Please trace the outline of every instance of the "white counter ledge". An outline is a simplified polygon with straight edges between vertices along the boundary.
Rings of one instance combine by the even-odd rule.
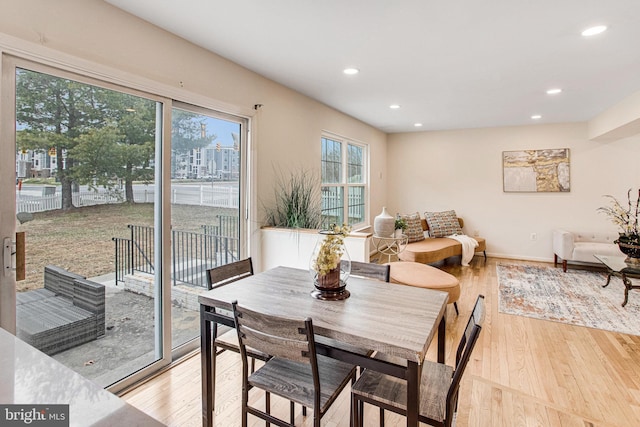
[[[69,404],[69,426],[164,426],[160,422],[127,403],[118,397],[36,349],[23,342],[0,327],[0,404],[48,405]],[[0,422],[4,415],[0,414]]]

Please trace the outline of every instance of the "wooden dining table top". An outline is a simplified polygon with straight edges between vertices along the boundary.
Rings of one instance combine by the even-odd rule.
[[[257,311],[294,318],[312,318],[316,334],[360,347],[378,351],[410,361],[421,363],[444,315],[448,299],[446,292],[385,282],[352,276],[347,280],[347,288],[351,294],[348,299],[336,301],[327,301],[314,298],[310,293],[314,288],[311,276],[307,270],[284,267],[277,267],[203,293],[198,297],[201,305],[231,310],[233,301]]]

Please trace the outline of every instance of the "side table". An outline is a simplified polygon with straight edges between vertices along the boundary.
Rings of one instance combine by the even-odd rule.
[[[403,251],[408,243],[408,235],[403,234],[398,237],[386,237],[378,236],[374,234],[372,238],[373,243],[378,253],[381,254],[380,257],[383,255],[387,255],[388,259],[387,262],[391,262],[391,257],[396,256]],[[380,258],[378,261],[381,262]]]

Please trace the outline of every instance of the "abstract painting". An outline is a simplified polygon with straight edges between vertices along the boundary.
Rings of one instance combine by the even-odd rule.
[[[552,149],[509,151],[503,152],[503,192],[570,192],[570,174],[569,151],[568,147],[559,149]]]

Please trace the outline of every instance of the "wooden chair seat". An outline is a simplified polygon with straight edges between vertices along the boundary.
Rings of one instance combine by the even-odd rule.
[[[364,402],[375,402],[388,409],[403,413],[406,412],[407,391],[406,380],[393,377],[370,370],[365,370],[352,389],[352,393],[357,394]],[[429,361],[425,361],[421,380],[420,405],[420,415],[443,423],[446,415],[446,400],[454,370],[450,366]]]
[[[308,363],[301,363],[276,357],[268,361],[265,365],[249,376],[248,381],[250,385],[271,393],[282,396],[305,407],[314,408],[314,386],[311,368]],[[320,384],[320,412],[324,413],[342,390],[352,379],[355,372],[355,366],[317,354],[318,369]]]

